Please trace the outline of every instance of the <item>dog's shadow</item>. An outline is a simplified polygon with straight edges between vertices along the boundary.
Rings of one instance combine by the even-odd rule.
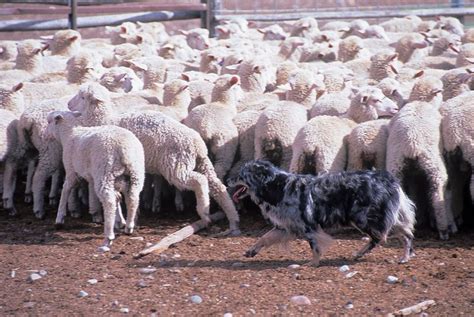
[[[285,269],[294,264],[311,267],[308,263],[308,259],[304,260],[300,259],[296,260],[283,259],[285,260],[263,260],[243,258],[242,261],[236,260],[175,260],[164,262],[159,262],[153,261],[142,263],[141,262],[140,267],[154,266],[164,269],[191,268],[189,267],[202,268],[219,268],[234,271],[250,270],[261,271],[271,269]],[[343,257],[332,259],[322,259],[318,267],[339,267],[343,265],[353,265],[356,263],[366,262],[364,259],[356,260]]]

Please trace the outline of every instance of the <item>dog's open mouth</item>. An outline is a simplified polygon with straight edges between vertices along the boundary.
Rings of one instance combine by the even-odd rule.
[[[241,199],[247,195],[247,187],[243,185],[237,185],[236,188],[236,190],[232,196],[233,201],[236,203],[238,203],[240,199]]]

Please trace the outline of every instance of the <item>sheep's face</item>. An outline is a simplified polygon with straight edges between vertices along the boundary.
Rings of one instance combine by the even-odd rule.
[[[360,108],[359,113],[360,113],[359,118],[363,118],[363,121],[367,121],[369,119],[377,119],[378,117],[391,116],[395,115],[399,110],[397,105],[390,99],[386,97],[380,89],[373,87],[369,87],[371,88],[366,88],[359,91],[355,89],[355,101],[359,103]]]
[[[190,93],[188,88],[190,84],[186,81],[178,79],[176,79],[165,84],[164,87],[163,102],[165,106],[172,105],[173,101],[179,100],[189,104],[191,102],[191,98]]]
[[[45,135],[47,139],[52,140],[60,140],[61,134],[61,130],[62,126],[67,125],[70,127],[76,126],[77,122],[76,118],[80,117],[80,112],[58,111],[54,111],[49,113],[47,117],[48,126],[47,126]]]
[[[91,105],[97,105],[97,104],[110,101],[109,93],[106,88],[100,85],[96,84],[90,84],[82,87],[76,95],[68,102],[68,106],[69,110],[74,111],[83,112]]]
[[[285,40],[287,37],[287,35],[282,28],[278,25],[274,24],[275,25],[272,25],[262,29],[258,29],[258,33],[259,32],[263,34],[263,39],[266,40]]]
[[[182,30],[182,34],[186,36],[186,41],[190,48],[200,50],[204,50],[210,47],[209,37],[209,33],[208,30],[202,29],[195,29],[187,32]]]
[[[23,87],[23,83],[20,83],[12,87],[0,86],[0,108],[3,108],[8,109],[13,106],[16,107],[22,107],[24,106],[24,102],[23,95],[20,91]]]

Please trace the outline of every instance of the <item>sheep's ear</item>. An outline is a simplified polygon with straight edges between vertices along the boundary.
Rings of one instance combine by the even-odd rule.
[[[183,80],[189,82],[190,82],[190,77],[186,74],[182,73],[184,74],[181,74],[182,81]]]
[[[267,32],[263,29],[258,28],[257,31],[262,34],[265,34]]]
[[[217,60],[217,57],[214,55],[212,54],[210,54],[206,57],[210,60]]]
[[[181,30],[177,31],[182,35],[186,36],[190,33],[184,30],[179,29]]]
[[[235,64],[231,65],[226,65],[225,68],[229,70],[234,70],[234,71],[238,70],[238,69],[240,65],[238,64]]]
[[[362,97],[361,95],[360,102],[363,104],[367,103],[367,102],[369,98],[367,95],[363,95]]]
[[[416,73],[415,74],[413,77],[414,79],[417,78],[418,78],[424,75],[424,70],[421,70]]]
[[[232,76],[230,79],[229,83],[232,85],[230,86],[232,86],[238,83],[239,81],[239,77],[237,76]]]
[[[126,60],[126,62],[130,63],[130,65],[131,65],[139,69],[139,70],[146,71],[148,70],[148,66],[145,64],[135,61],[130,60]]]
[[[317,99],[318,99],[323,95],[325,94],[326,90],[324,89],[322,90],[317,91]]]
[[[144,40],[143,36],[139,35],[136,36],[137,43],[142,44]]]
[[[21,82],[16,85],[12,87],[12,92],[16,92],[23,88],[23,83]]]
[[[353,95],[354,96],[358,94],[360,90],[358,90],[360,89],[356,87],[352,87],[351,90],[351,91]]]
[[[397,74],[398,76],[398,71],[394,65],[390,64],[389,66],[393,73]]]
[[[73,116],[76,117],[76,118],[81,116],[81,113],[78,111],[72,111]]]
[[[325,34],[324,33],[321,37],[322,40],[328,42],[329,40],[328,36]],[[332,47],[331,45],[330,47]]]
[[[253,72],[256,73],[260,73],[261,70],[259,65],[257,65],[253,67]]]
[[[128,31],[127,27],[125,26],[121,26],[120,28],[120,32],[123,33],[127,33]]]
[[[32,51],[33,55],[36,55],[41,53],[42,51],[42,49],[38,48],[37,48]]]
[[[63,120],[63,116],[61,114],[57,114],[54,116],[54,120],[55,124],[56,124]]]
[[[324,54],[322,53],[318,53],[317,57],[320,59],[324,58]]]
[[[433,90],[432,90],[431,94],[434,96],[440,93],[442,93],[442,89],[435,89]]]
[[[460,52],[460,51],[453,43],[449,43],[448,46],[453,52],[454,50],[454,52],[459,54]]]
[[[466,61],[467,61],[471,64],[474,64],[474,59],[472,58],[465,57]]]
[[[328,47],[331,48],[333,48],[334,47],[332,43],[328,43]]]
[[[388,59],[388,61],[393,61],[398,58],[398,53],[393,53],[395,54],[390,55]]]
[[[473,74],[474,73],[474,69],[472,68],[466,68],[466,72],[470,74]]]
[[[72,42],[78,39],[78,37],[79,36],[75,35],[73,36],[69,38],[68,37],[68,41]]]
[[[189,88],[189,85],[183,85],[180,89],[179,91],[181,92]]]
[[[117,75],[114,77],[114,81],[119,82],[127,76],[127,74],[126,73],[122,73],[122,74]]]

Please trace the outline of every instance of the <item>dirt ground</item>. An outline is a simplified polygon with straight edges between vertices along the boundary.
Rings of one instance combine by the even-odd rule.
[[[397,240],[377,249],[357,263],[350,259],[353,252],[364,244],[359,233],[348,229],[337,230],[333,235],[336,239],[318,268],[303,266],[297,269],[288,268],[292,264],[303,264],[310,259],[310,249],[304,241],[292,242],[288,249],[276,248],[264,251],[250,260],[242,255],[269,227],[256,212],[242,215],[242,236],[234,238],[217,238],[214,233],[226,228],[226,223],[222,222],[182,242],[160,255],[153,254],[138,260],[133,258],[133,254],[197,218],[194,214],[165,213],[158,216],[141,214],[139,221],[140,229],[132,236],[119,235],[109,254],[101,254],[96,250],[102,241],[103,225],[92,224],[87,215],[80,219],[67,218],[65,230],[54,230],[52,212],[44,222],[33,218],[30,206],[20,206],[21,217],[12,219],[0,212],[0,316],[63,316],[120,315],[147,316],[192,315],[221,316],[231,312],[234,316],[347,314],[352,315],[383,315],[428,299],[436,300],[436,304],[426,311],[433,315],[472,315],[474,308],[474,230],[462,232],[446,242],[437,240],[435,232],[418,232],[415,243],[416,255],[409,264],[401,265],[396,262],[402,252]],[[289,301],[294,295],[305,295],[311,300],[311,305],[297,306]],[[42,269],[47,274],[34,282],[28,281],[29,275]],[[390,285],[386,278],[390,275],[397,277],[399,282]],[[149,267],[157,269],[152,274],[144,274],[140,269]],[[192,303],[192,295],[198,295],[203,303]],[[343,265],[349,265],[350,271],[342,273],[338,270]],[[353,277],[346,277],[347,272],[357,272]],[[84,297],[79,296],[80,290],[89,293]],[[97,279],[97,284],[89,284],[89,279]]]

